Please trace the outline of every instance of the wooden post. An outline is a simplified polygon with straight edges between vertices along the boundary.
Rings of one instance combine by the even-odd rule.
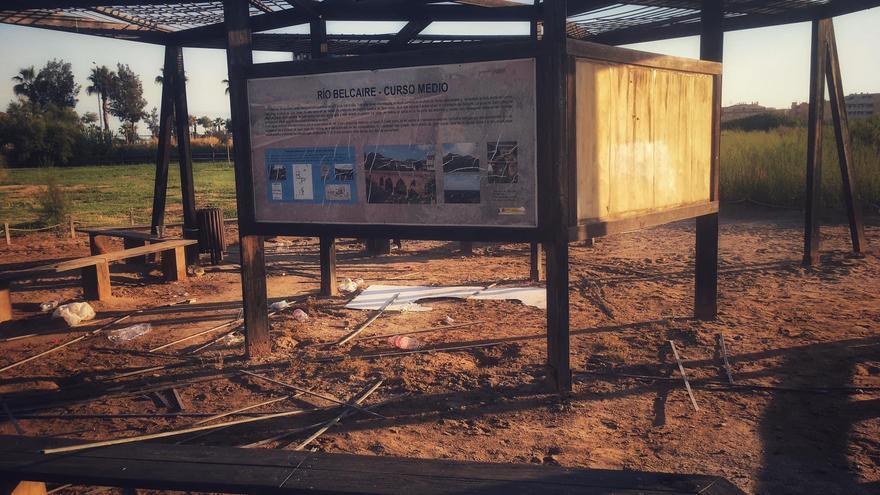
[[[530,245],[530,272],[529,279],[533,282],[539,282],[545,278],[545,265],[543,248],[540,243],[532,242]]]
[[[5,280],[0,279],[0,322],[11,320],[13,316],[10,292],[10,282]]]
[[[539,167],[539,212],[547,256],[546,270],[547,310],[547,378],[551,389],[561,393],[570,392],[572,385],[570,366],[568,234],[570,205],[568,196],[572,177],[568,159],[570,154],[573,107],[573,79],[572,68],[566,50],[567,0],[554,0],[543,2],[544,30],[538,57],[538,112],[542,121],[538,145]]]
[[[323,296],[334,296],[338,295],[336,270],[336,246],[334,238],[327,236],[322,236],[320,239],[320,260],[321,282],[320,294]]]
[[[73,215],[69,215],[69,230],[71,239],[76,239],[75,223]]]
[[[9,224],[10,223],[4,222],[4,232],[6,244],[7,246],[11,245],[11,236]]]
[[[158,236],[160,226],[164,225],[164,219],[171,145],[171,133],[174,117],[173,83],[176,63],[176,48],[166,45],[163,72],[163,83],[160,106],[160,127],[158,135],[158,142],[151,221],[151,233]]]
[[[376,256],[390,254],[391,248],[391,243],[389,238],[367,238],[365,241],[365,250],[367,255],[372,256]]]
[[[821,183],[822,151],[826,61],[827,52],[825,45],[828,23],[820,20],[812,22],[810,90],[808,125],[808,141],[807,168],[803,264],[808,267],[819,262],[820,238],[819,212],[821,197]]]
[[[82,282],[84,298],[88,300],[93,300],[104,301],[110,299],[111,295],[111,285],[109,267],[108,262],[98,262],[94,265],[88,266],[81,269]]]
[[[174,91],[174,103],[178,144],[179,165],[184,223],[182,236],[186,239],[198,239],[198,233],[193,176],[193,170],[189,126],[189,118],[186,91],[186,80],[182,47],[174,47],[175,55],[173,93]],[[198,245],[193,245],[186,248],[187,263],[191,264],[196,262],[198,258]]]
[[[855,253],[861,253],[867,251],[867,242],[865,236],[860,206],[857,199],[857,195],[854,165],[852,157],[851,142],[839,63],[835,32],[832,19],[825,19],[818,22],[827,24],[826,29],[826,36],[827,58],[826,69],[837,148],[844,195],[850,228],[852,246]]]
[[[263,238],[243,231],[242,226],[247,225],[253,220],[254,193],[251,172],[251,166],[246,73],[253,62],[251,29],[249,22],[249,0],[224,0],[224,20],[227,38],[227,62],[229,78],[230,107],[232,120],[232,132],[234,140],[236,195],[241,257],[241,273],[244,315],[246,331],[245,349],[248,357],[263,356],[270,351],[266,273]]]
[[[320,244],[320,257],[319,255],[321,280],[320,281],[320,294],[323,296],[334,296],[338,295],[336,270],[336,249],[335,238],[328,236],[321,236],[319,240]],[[326,23],[324,19],[320,18],[310,21],[310,27],[311,57],[314,59],[326,57],[328,50],[328,46],[326,38]]]
[[[719,220],[717,213],[696,218],[695,246],[695,298],[694,313],[696,318],[703,320],[714,320],[717,315],[717,285]],[[722,24],[724,16],[722,0],[704,0],[701,15],[701,44],[700,51],[701,59],[719,62],[723,60],[724,33]],[[721,80],[719,75],[714,82],[713,100],[711,156],[710,200],[718,201],[718,192],[720,157]]]
[[[465,256],[469,256],[473,255],[473,242],[467,241],[461,241],[459,247],[460,253]]]

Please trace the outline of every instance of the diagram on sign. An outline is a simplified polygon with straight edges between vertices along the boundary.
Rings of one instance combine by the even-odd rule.
[[[268,198],[274,202],[289,202],[311,204],[334,203],[353,203],[357,201],[354,160],[354,149],[349,147],[319,147],[315,148],[283,148],[266,150],[266,160],[269,178]]]

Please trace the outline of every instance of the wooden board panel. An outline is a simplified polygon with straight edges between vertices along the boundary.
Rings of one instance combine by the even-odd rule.
[[[458,461],[282,451],[269,449],[248,449],[144,443],[123,445],[53,456],[42,455],[39,450],[50,445],[72,444],[76,441],[53,438],[32,438],[2,436],[0,443],[0,478],[174,490],[215,491],[238,493],[318,493],[401,494],[418,492],[424,495],[457,493],[506,494],[548,493],[567,494],[739,494],[735,487],[721,478],[711,476],[580,469],[546,466],[462,462]]]
[[[616,219],[710,201],[713,75],[576,58],[577,158],[577,223]]]

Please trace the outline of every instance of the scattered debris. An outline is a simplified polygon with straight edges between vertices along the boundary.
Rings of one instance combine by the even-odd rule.
[[[691,403],[695,411],[699,411],[699,408],[697,404],[690,384],[686,375],[685,370],[676,348],[674,343],[671,339],[669,342],[673,352],[674,357],[676,361],[687,391],[690,398]]]
[[[305,322],[309,320],[309,317],[307,313],[306,313],[301,309],[297,309],[293,311],[292,316],[294,320],[301,323]]]
[[[409,350],[418,349],[423,346],[422,342],[414,338],[406,336],[392,336],[394,337],[389,337],[387,341],[391,345],[400,349]]]
[[[353,331],[334,344],[337,345],[342,345],[348,342],[364,330],[380,316],[381,316],[388,307],[393,304],[400,295],[400,293],[395,293],[383,303],[373,315],[360,325]]]
[[[237,317],[224,323],[196,333],[150,349],[149,352],[155,352],[172,346],[218,330],[242,323],[243,321],[241,316],[242,312],[240,310]]]
[[[298,451],[303,449],[310,443],[316,439],[334,425],[338,423],[345,416],[348,411],[348,406],[374,415],[378,414],[362,408],[360,404],[381,386],[384,380],[380,379],[359,394],[346,404],[347,408],[343,411],[298,445],[293,449]]]
[[[484,323],[486,322],[481,320],[472,322],[446,326],[435,327],[431,328],[408,331],[364,337],[361,337],[353,340],[356,342],[394,337],[400,335],[408,335],[440,331],[445,331],[453,329],[466,327]],[[449,321],[455,321],[450,318]]]
[[[447,314],[444,319],[442,321],[443,324],[447,325],[451,325],[455,323],[455,320],[449,316]]]
[[[387,311],[430,311],[431,307],[417,304],[422,300],[449,298],[464,299],[517,300],[526,305],[546,309],[546,290],[538,287],[497,287],[493,284],[487,287],[469,286],[435,287],[421,286],[406,286],[372,285],[362,292],[345,306],[348,309],[373,310],[378,309],[389,294],[397,293],[401,294],[395,303],[388,307]]]
[[[233,410],[211,416],[196,422],[195,425],[204,424],[228,416],[237,414],[260,407],[289,399],[292,397],[288,395],[272,399]],[[300,393],[295,396],[301,395]]]
[[[205,273],[205,270],[201,266],[195,265],[191,265],[187,267],[187,275],[190,276],[202,277]]]
[[[95,318],[96,314],[93,308],[86,302],[76,302],[63,305],[56,308],[52,316],[54,318],[63,318],[70,328],[78,325],[83,321],[91,320]]]
[[[152,331],[152,325],[149,323],[140,323],[108,332],[108,339],[115,344],[129,341],[144,335]]]
[[[357,291],[361,289],[364,285],[364,280],[360,278],[353,280],[349,278],[344,278],[342,282],[338,286],[338,290],[343,293],[352,293]]]
[[[290,304],[287,300],[281,300],[273,303],[269,306],[269,309],[275,312],[281,311],[291,306],[291,302]]]
[[[47,302],[43,303],[40,304],[40,310],[45,313],[53,310],[59,306],[60,302],[56,300],[52,300]]]

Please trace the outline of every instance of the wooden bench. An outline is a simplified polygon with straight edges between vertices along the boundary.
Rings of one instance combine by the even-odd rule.
[[[162,237],[146,232],[136,230],[124,229],[113,229],[81,228],[76,231],[88,234],[89,240],[90,254],[95,255],[104,254],[112,251],[107,241],[111,238],[121,238],[123,241],[123,249],[129,249],[163,241],[172,240],[176,240],[177,238]]]
[[[24,270],[7,272],[0,274],[0,322],[12,319],[10,291],[10,282],[45,274],[61,273],[78,269],[81,271],[84,298],[88,300],[107,300],[111,295],[111,288],[109,266],[111,262],[157,253],[161,254],[161,267],[166,281],[185,280],[186,274],[185,247],[196,244],[197,240],[170,240],[139,247],[90,256]]]
[[[450,494],[520,494],[542,493],[591,495],[617,493],[664,494],[743,495],[741,491],[724,479],[713,476],[579,469],[528,464],[502,464],[276,450],[147,443],[135,443],[64,454],[46,455],[40,452],[45,448],[80,443],[81,441],[51,438],[0,436],[0,478],[11,487],[22,481],[64,483],[141,489],[206,492],[273,494],[370,494],[399,495],[417,493],[421,495]]]

